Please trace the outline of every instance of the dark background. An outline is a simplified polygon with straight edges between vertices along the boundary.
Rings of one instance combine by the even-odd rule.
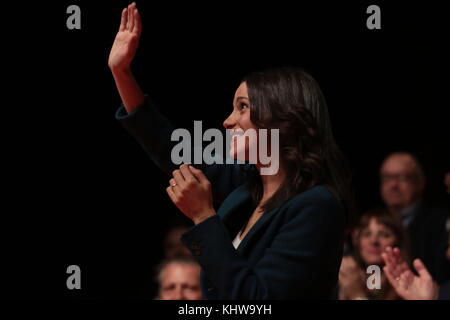
[[[3,64],[13,71],[6,74],[3,115],[4,143],[4,186],[2,284],[2,293],[10,297],[51,298],[153,298],[155,288],[152,282],[153,266],[162,256],[162,237],[172,218],[183,216],[168,199],[165,190],[169,178],[159,171],[138,145],[120,126],[113,117],[121,102],[107,64],[108,54],[119,25],[121,9],[129,3],[125,1],[60,1],[55,4],[19,3],[3,11],[10,18],[4,47],[8,55]],[[203,120],[204,127],[222,127],[222,122],[231,110],[231,100],[241,78],[249,72],[269,67],[291,65],[303,67],[317,79],[327,99],[336,139],[352,165],[359,212],[379,204],[378,166],[389,151],[404,150],[414,152],[423,163],[428,179],[427,199],[438,204],[447,201],[443,181],[444,173],[450,170],[449,150],[448,83],[448,34],[444,9],[438,4],[366,2],[343,1],[285,4],[275,2],[248,4],[229,2],[207,4],[137,1],[143,21],[143,33],[133,69],[144,91],[150,95],[176,127],[193,128],[193,120]],[[82,272],[82,291],[69,291],[66,287],[66,267],[72,264],[80,265]],[[366,29],[366,7],[377,3],[381,8],[382,30]],[[71,3],[81,6],[81,30],[68,30],[66,9]]]

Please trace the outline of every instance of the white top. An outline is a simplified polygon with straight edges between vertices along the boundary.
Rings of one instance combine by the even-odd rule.
[[[241,241],[240,236],[241,232],[238,232],[237,236],[235,238],[232,242],[233,245],[236,250],[240,244],[242,240]]]

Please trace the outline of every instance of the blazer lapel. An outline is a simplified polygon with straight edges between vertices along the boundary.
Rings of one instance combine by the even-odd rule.
[[[248,190],[247,185],[244,184],[231,193],[223,203],[219,209],[218,214],[222,220],[229,232],[231,240],[233,239],[237,233],[248,219],[252,212],[252,201],[251,196]]]
[[[256,235],[260,232],[263,227],[263,226],[267,225],[278,211],[278,207],[270,210],[264,213],[263,214],[257,221],[249,231],[240,244],[238,248],[238,252],[243,253],[248,248],[252,241],[252,240],[256,239]]]
[[[221,207],[219,208],[218,213],[229,232],[231,241],[246,223],[255,209],[252,203],[251,195],[248,189],[248,185],[244,184],[231,193],[223,203]],[[279,206],[264,213],[247,234],[238,247],[238,252],[242,253],[249,245],[264,225],[265,226],[271,220],[279,209]]]

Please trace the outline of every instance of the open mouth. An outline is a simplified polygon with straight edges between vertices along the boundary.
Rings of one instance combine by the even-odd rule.
[[[240,129],[236,129],[235,131],[234,129],[230,131],[230,133],[232,137],[239,136],[243,136],[244,134],[244,130]]]

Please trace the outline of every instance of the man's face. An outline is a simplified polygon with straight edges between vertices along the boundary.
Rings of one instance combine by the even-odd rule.
[[[200,267],[194,264],[180,263],[171,263],[162,271],[160,282],[160,289],[159,298],[162,300],[198,300],[202,299],[202,295],[200,287]]]
[[[412,205],[421,198],[425,183],[424,178],[421,174],[417,163],[412,157],[406,154],[395,154],[388,157],[384,162],[380,170],[381,186],[381,195],[383,200],[387,206],[397,211],[404,210]]]

